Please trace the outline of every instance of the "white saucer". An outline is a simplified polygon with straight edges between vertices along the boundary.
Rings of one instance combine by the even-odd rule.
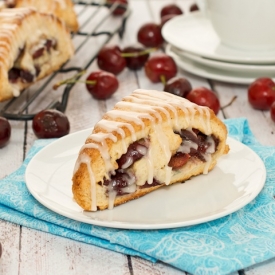
[[[253,76],[267,76],[274,77],[275,75],[275,65],[249,64],[244,64],[227,62],[219,61],[207,58],[180,50],[176,48],[169,44],[167,47],[169,47],[169,51],[173,52],[179,56],[182,57],[187,58],[200,64],[208,66],[213,68],[220,69],[226,71],[232,71],[239,72]]]
[[[167,42],[180,49],[191,53],[212,59],[223,61],[238,63],[255,64],[275,64],[275,49],[271,51],[243,51],[225,46],[223,45],[213,29],[210,21],[200,12],[194,12],[189,15],[178,15],[167,22],[162,29],[162,35]]]
[[[198,63],[192,60],[182,56],[177,55],[176,53],[170,50],[170,46],[169,44],[166,48],[166,53],[172,57],[176,63],[178,67],[179,67],[185,71],[191,73],[195,75],[209,79],[221,81],[229,83],[240,84],[250,84],[257,78],[256,76],[252,76],[248,74],[244,74],[240,72],[236,71],[224,71],[220,69],[211,67],[201,64]]]

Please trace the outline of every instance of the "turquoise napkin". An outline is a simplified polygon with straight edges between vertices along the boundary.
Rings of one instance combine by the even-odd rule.
[[[249,127],[247,120],[243,118],[225,120],[230,136],[244,143],[257,153],[264,162],[267,170],[267,177],[265,185],[260,194],[250,203],[238,211],[225,217],[198,225],[173,229],[153,230],[127,230],[107,228],[81,223],[59,215],[46,208],[34,199],[26,187],[24,180],[25,169],[32,157],[41,149],[54,140],[37,140],[34,144],[22,166],[15,172],[0,181],[0,218],[7,221],[75,240],[91,244],[133,256],[138,256],[154,262],[161,261],[192,274],[201,275],[227,274],[275,257],[275,204],[274,200],[275,188],[275,147],[261,145],[254,137]]]

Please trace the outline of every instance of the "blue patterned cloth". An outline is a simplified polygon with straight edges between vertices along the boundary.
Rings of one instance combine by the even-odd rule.
[[[201,275],[227,274],[275,257],[275,204],[274,200],[275,188],[275,147],[261,145],[252,134],[246,119],[241,118],[225,120],[230,136],[244,143],[257,153],[264,162],[267,170],[267,177],[265,185],[260,194],[250,203],[238,211],[225,217],[198,225],[173,229],[153,230],[127,230],[107,228],[81,223],[61,216],[46,208],[34,199],[26,187],[24,180],[25,169],[31,158],[41,149],[54,140],[37,140],[34,144],[22,166],[15,172],[0,181],[0,218],[7,221],[75,240],[95,245],[126,254],[141,257],[154,262],[159,260],[192,274]]]

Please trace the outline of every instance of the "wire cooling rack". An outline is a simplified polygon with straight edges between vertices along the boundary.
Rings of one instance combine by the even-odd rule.
[[[121,39],[124,33],[126,22],[131,12],[127,6],[117,3],[118,2],[111,4],[106,1],[74,1],[80,27],[77,33],[72,34],[72,38],[75,45],[75,52],[76,60],[81,59],[84,49],[91,40],[93,38],[97,37],[100,43],[94,43],[90,54],[85,54],[84,62],[79,66],[72,60],[64,64],[61,69],[55,72],[44,80],[39,82],[21,93],[19,97],[16,97],[6,102],[0,104],[0,115],[11,120],[32,120],[35,115],[39,110],[34,111],[36,103],[43,93],[48,93],[48,89],[52,89],[52,84],[55,79],[60,79],[60,75],[68,75],[70,79],[78,80],[81,76],[80,71],[84,71],[92,64],[101,48],[115,35],[118,34]],[[56,98],[50,102],[46,102],[42,109],[52,108],[64,112],[66,109],[70,93],[75,83],[70,83],[65,85],[58,98]],[[117,8],[126,9],[122,16],[115,16],[111,13]],[[32,92],[28,91],[32,88]]]

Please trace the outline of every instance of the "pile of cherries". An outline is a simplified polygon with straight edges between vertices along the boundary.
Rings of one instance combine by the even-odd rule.
[[[177,67],[172,57],[162,53],[155,53],[151,56],[151,52],[163,46],[164,40],[161,34],[161,29],[165,23],[173,17],[184,13],[176,4],[171,4],[163,7],[160,12],[161,24],[147,23],[141,26],[137,34],[137,43],[122,49],[116,45],[104,45],[97,56],[97,62],[99,70],[90,73],[86,79],[85,84],[88,92],[95,98],[101,100],[111,97],[117,90],[119,86],[119,82],[117,77],[126,67],[130,70],[139,70],[143,68],[146,75],[153,83],[162,82],[164,86],[163,90],[178,96],[186,98],[190,101],[202,106],[206,106],[213,110],[216,115],[220,109],[220,103],[216,93],[205,87],[192,88],[190,82],[185,77],[177,77]],[[57,138],[68,134],[70,130],[70,124],[66,115],[59,111],[50,109],[41,111],[33,118],[32,127],[35,134],[38,138]],[[269,78],[259,78],[248,87],[248,99],[251,105],[256,109],[266,110],[270,108],[271,118],[275,123],[275,83]],[[0,149],[8,144],[11,134],[11,126],[7,119],[0,117]],[[116,2],[125,6],[124,7],[118,6],[113,12],[113,16],[121,16],[125,11],[128,4],[128,0],[106,0],[110,7]],[[198,10],[197,4],[190,5],[190,11],[194,11]]]

